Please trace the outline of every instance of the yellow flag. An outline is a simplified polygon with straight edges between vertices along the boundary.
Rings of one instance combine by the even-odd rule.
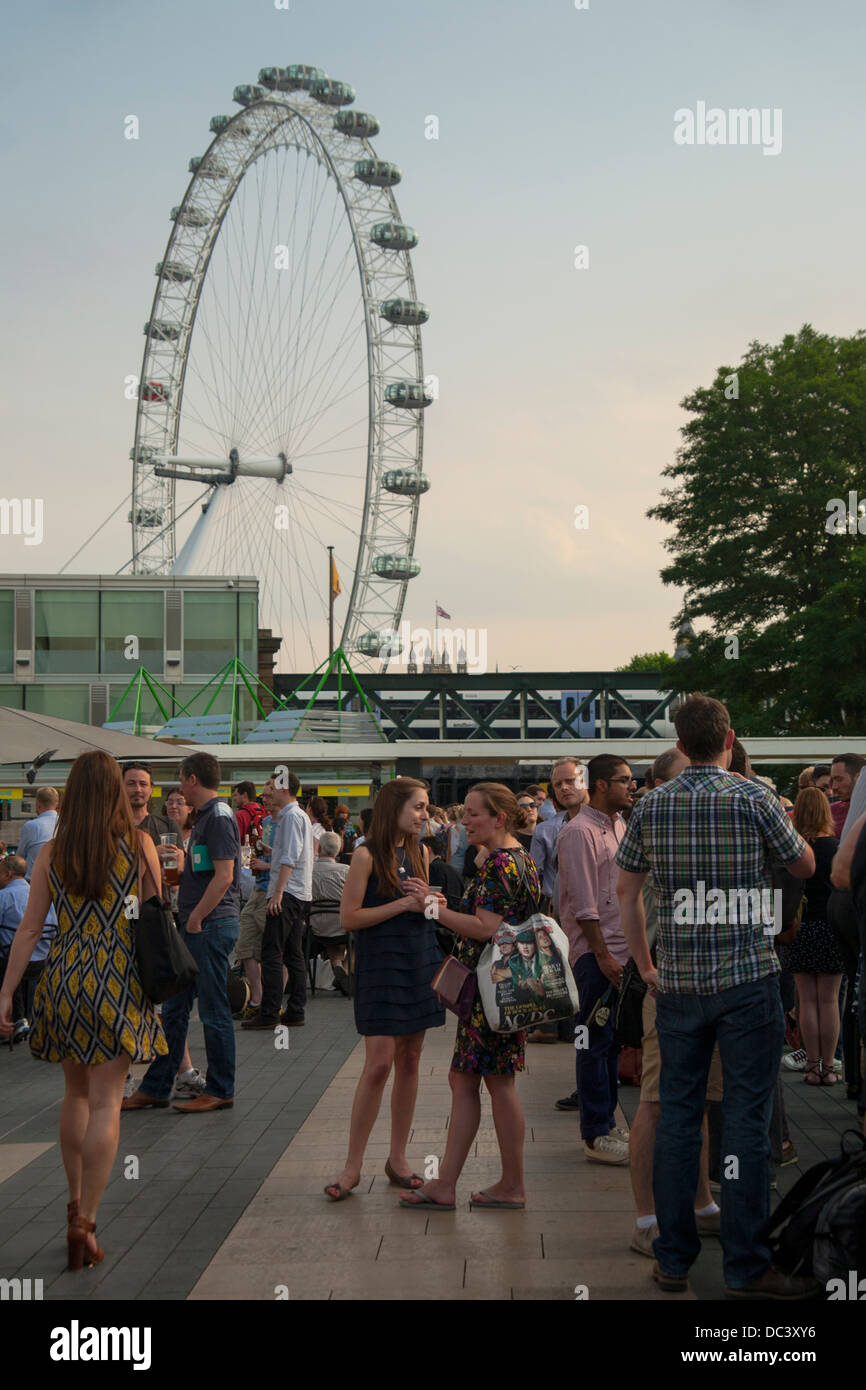
[[[340,583],[338,574],[332,555],[331,560],[331,594],[334,598],[340,595],[341,591]]]

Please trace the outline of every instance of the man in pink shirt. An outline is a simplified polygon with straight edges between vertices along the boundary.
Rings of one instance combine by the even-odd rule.
[[[617,1101],[619,1045],[615,1042],[612,1014],[602,1026],[589,1022],[590,1014],[610,986],[618,988],[630,952],[621,925],[616,888],[618,877],[615,855],[626,828],[621,812],[632,804],[637,784],[626,762],[613,754],[601,754],[590,760],[587,768],[590,804],[562,828],[558,840],[560,922],[570,942],[570,958],[580,996],[580,1009],[576,1019],[576,1091],[556,1104],[559,1110],[579,1110],[586,1159],[616,1165],[628,1164],[628,1134],[613,1127]]]

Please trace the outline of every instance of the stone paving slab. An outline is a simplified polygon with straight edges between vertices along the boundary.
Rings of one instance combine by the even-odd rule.
[[[123,1115],[119,1156],[100,1211],[100,1238],[108,1254],[100,1267],[77,1276],[64,1271],[65,1183],[57,1134],[63,1075],[19,1048],[0,1065],[0,1277],[43,1278],[46,1299],[272,1301],[286,1289],[291,1300],[574,1300],[576,1287],[587,1286],[591,1299],[666,1301],[649,1279],[650,1262],[628,1249],[634,1218],[628,1170],[587,1163],[580,1144],[578,1116],[555,1111],[554,1100],[573,1089],[572,1047],[527,1048],[528,1070],[517,1081],[527,1120],[526,1165],[528,1205],[524,1213],[469,1210],[468,1194],[499,1176],[498,1152],[488,1096],[483,1090],[481,1125],[461,1181],[455,1214],[404,1211],[383,1172],[389,1137],[389,1096],[387,1092],[369,1145],[361,1184],[351,1200],[329,1204],[321,1189],[343,1166],[352,1096],[364,1061],[350,1004],[321,992],[308,1004],[307,1027],[292,1034],[290,1050],[276,1050],[269,1035],[238,1032],[238,1098],[232,1111],[189,1117],[170,1110]],[[783,1194],[809,1165],[837,1151],[841,1131],[861,1125],[843,1086],[807,1088],[798,1073],[783,1073],[789,1125],[801,1161],[778,1174]],[[454,1024],[428,1033],[408,1154],[416,1172],[444,1152],[450,1108],[448,1077]],[[719,1242],[707,1239],[691,1274],[691,1300],[718,1299],[723,1288]],[[636,1088],[622,1087],[619,1123],[627,1125],[639,1102]],[[204,1061],[200,1024],[194,1020],[189,1034],[194,1064]],[[139,1178],[123,1177],[128,1157],[138,1158]]]

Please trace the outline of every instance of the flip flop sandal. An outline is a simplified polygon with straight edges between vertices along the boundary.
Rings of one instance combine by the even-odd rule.
[[[404,1189],[413,1190],[417,1190],[412,1183],[417,1183],[419,1187],[425,1180],[418,1175],[413,1173],[407,1177],[400,1176],[395,1172],[388,1159],[385,1166],[385,1173],[388,1178],[390,1184]]]
[[[525,1209],[525,1201],[516,1202],[504,1201],[491,1198],[485,1190],[481,1190],[470,1198],[470,1206],[479,1209],[491,1208],[492,1209],[500,1209],[521,1210]],[[477,1202],[476,1197],[484,1199]]]
[[[457,1206],[453,1203],[447,1204],[437,1202],[422,1192],[418,1191],[415,1193],[417,1200],[412,1200],[405,1198],[399,1199],[399,1205],[404,1208],[422,1207],[429,1210],[450,1211],[455,1211]]]
[[[353,1194],[354,1188],[342,1188],[339,1183],[335,1182],[326,1186],[323,1190],[326,1196],[333,1202],[339,1202],[344,1200]],[[332,1191],[336,1191],[340,1194],[335,1197],[331,1195]]]

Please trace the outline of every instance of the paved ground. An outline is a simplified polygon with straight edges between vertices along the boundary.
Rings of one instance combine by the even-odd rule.
[[[497,1176],[496,1143],[486,1099],[477,1145],[468,1161],[454,1214],[404,1211],[382,1173],[387,1150],[387,1100],[371,1141],[361,1186],[351,1200],[329,1204],[321,1189],[342,1168],[351,1098],[362,1057],[349,1004],[338,996],[320,993],[308,1005],[306,1029],[291,1032],[289,1051],[277,1051],[269,1035],[238,1033],[238,1099],[233,1110],[200,1117],[165,1111],[123,1115],[118,1161],[100,1213],[100,1237],[108,1255],[102,1266],[78,1276],[64,1273],[65,1186],[57,1136],[62,1077],[59,1068],[32,1061],[26,1048],[0,1049],[0,1276],[43,1278],[46,1299],[273,1299],[280,1294],[296,1299],[575,1299],[575,1285],[587,1285],[590,1298],[663,1299],[649,1279],[650,1262],[628,1250],[634,1214],[628,1172],[586,1163],[579,1146],[577,1117],[554,1111],[553,1101],[571,1089],[573,1050],[567,1045],[528,1048],[528,1071],[518,1081],[527,1119],[527,1210],[521,1213],[469,1210],[468,1193]],[[784,1079],[789,1123],[802,1163],[779,1174],[783,1193],[812,1162],[838,1150],[838,1134],[858,1121],[843,1087],[811,1089],[793,1072]],[[447,1075],[453,1025],[428,1035],[409,1155],[417,1171],[443,1153],[449,1108]],[[719,1243],[708,1239],[692,1272],[693,1298],[712,1299],[722,1295]],[[200,1025],[193,1023],[190,1043],[195,1064],[203,1057]],[[637,1091],[621,1089],[625,1117],[636,1109]]]

